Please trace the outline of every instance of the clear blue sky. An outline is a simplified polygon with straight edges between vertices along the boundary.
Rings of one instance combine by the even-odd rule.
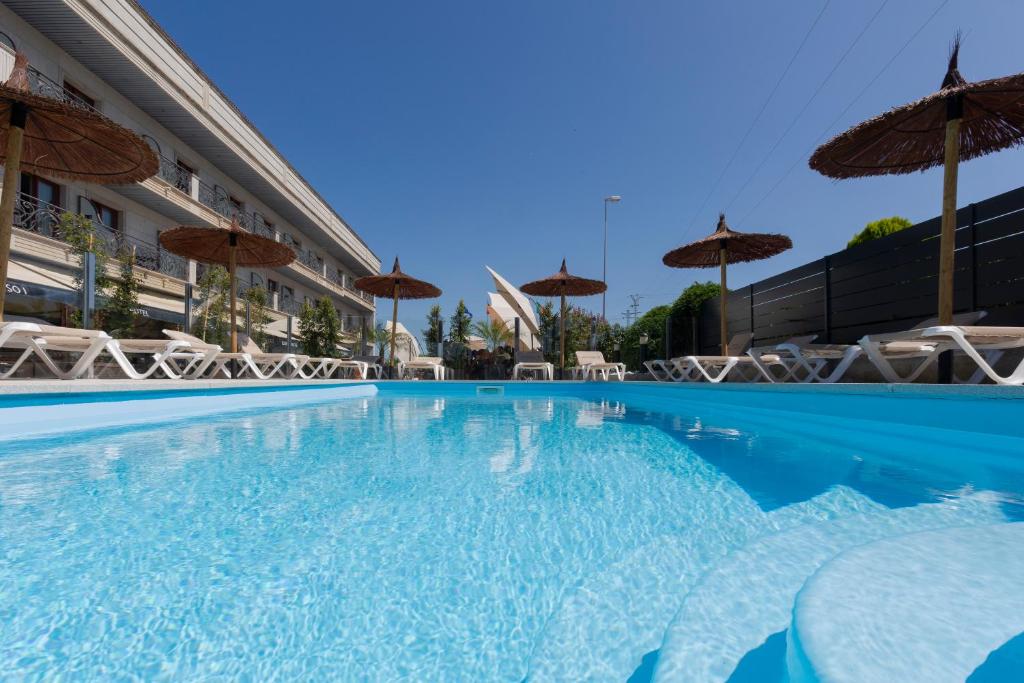
[[[446,317],[463,297],[477,318],[483,315],[490,280],[483,266],[488,264],[517,284],[553,273],[564,255],[574,273],[601,277],[602,197],[620,193],[624,201],[610,209],[608,318],[619,319],[631,293],[643,294],[642,309],[669,301],[693,280],[715,279],[717,272],[670,270],[659,261],[665,250],[713,231],[719,209],[737,230],[786,232],[795,249],[769,261],[732,267],[730,285],[743,285],[838,250],[867,221],[897,213],[918,221],[939,213],[941,173],[836,182],[809,171],[805,161],[816,143],[869,116],[934,91],[943,77],[949,42],[957,28],[966,34],[959,67],[969,81],[1024,71],[1024,4],[1016,0],[834,0],[701,2],[647,1],[393,2],[143,0],[146,7],[375,250],[388,268],[397,252],[406,271],[439,284]],[[1012,150],[964,164],[959,175],[961,205],[1024,185],[1024,152]],[[415,332],[421,330],[429,302],[402,302],[399,319]],[[743,146],[738,145],[824,6],[825,10]],[[748,184],[748,180],[789,125],[793,127]],[[600,297],[580,301],[599,312]],[[379,318],[390,318],[390,306],[380,305]]]

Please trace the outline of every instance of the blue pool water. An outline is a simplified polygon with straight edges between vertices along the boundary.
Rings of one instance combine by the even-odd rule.
[[[308,404],[222,413],[182,421],[0,442],[0,672],[11,678],[329,680],[780,680],[786,676],[787,632],[799,589],[845,551],[897,536],[964,526],[990,527],[1024,520],[1024,433],[1007,402],[913,398],[646,391],[612,387],[510,387],[504,396],[476,396],[471,388],[422,384],[382,386],[380,394]],[[1019,638],[989,644],[978,634],[977,654],[963,655],[976,680],[998,680],[1005,662],[1019,662]],[[951,416],[970,429],[948,429]]]

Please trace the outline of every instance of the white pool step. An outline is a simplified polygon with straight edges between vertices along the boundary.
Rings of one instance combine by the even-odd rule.
[[[891,681],[942,683],[963,681],[998,647],[1024,630],[1024,522],[983,527],[943,529],[891,538],[848,550],[824,565],[806,584],[796,600],[787,646],[787,661],[792,682],[819,681],[831,683],[887,683]]]
[[[688,591],[710,567],[734,549],[759,536],[790,526],[883,507],[848,487],[836,487],[812,499],[765,514],[740,488],[730,484],[717,494],[717,512],[708,509],[709,524],[697,524],[686,533],[669,535],[642,547],[586,579],[565,601],[547,626],[531,658],[529,677],[530,681],[626,680],[641,663],[641,656],[659,647],[666,627]]]
[[[877,510],[831,521],[808,524],[756,540],[734,552],[701,580],[686,597],[665,634],[655,675],[655,681],[726,681],[745,654],[763,644],[769,636],[788,629],[794,599],[804,583],[820,566],[845,549],[891,536],[916,531],[954,526],[985,525],[1006,520],[992,496],[979,494],[953,502],[921,505],[910,508]]]

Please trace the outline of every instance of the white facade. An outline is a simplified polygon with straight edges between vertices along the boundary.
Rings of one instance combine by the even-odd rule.
[[[185,283],[196,281],[197,266],[158,249],[158,232],[180,224],[227,226],[235,215],[244,228],[290,244],[300,256],[294,264],[278,269],[239,269],[240,286],[258,284],[270,289],[275,318],[295,313],[304,300],[330,296],[350,333],[374,318],[374,299],[353,289],[353,279],[380,271],[380,260],[352,229],[295,170],[134,0],[4,0],[0,13],[0,79],[9,75],[15,49],[26,54],[33,69],[30,79],[35,91],[88,106],[144,136],[161,158],[159,175],[132,186],[102,186],[25,178],[16,216],[11,259],[13,285],[39,286],[39,292],[60,299],[60,278],[73,277],[74,259],[51,227],[61,210],[86,214],[109,226],[119,243],[135,247],[144,303],[152,314],[174,323],[175,314],[183,319]]]

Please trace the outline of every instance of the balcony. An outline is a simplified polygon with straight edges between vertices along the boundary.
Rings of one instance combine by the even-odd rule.
[[[159,246],[129,235],[94,221],[97,238],[103,242],[108,253],[114,256],[125,250],[134,250],[137,267],[182,280],[187,279],[188,267],[186,259],[172,253]],[[19,193],[14,210],[14,226],[29,232],[62,242],[66,242],[59,230],[60,216],[68,211],[61,207],[44,202],[24,193]]]
[[[30,91],[34,94],[47,97],[81,109],[95,113],[101,113],[95,106],[68,90],[61,84],[49,78],[33,67],[29,66],[27,70]]]

